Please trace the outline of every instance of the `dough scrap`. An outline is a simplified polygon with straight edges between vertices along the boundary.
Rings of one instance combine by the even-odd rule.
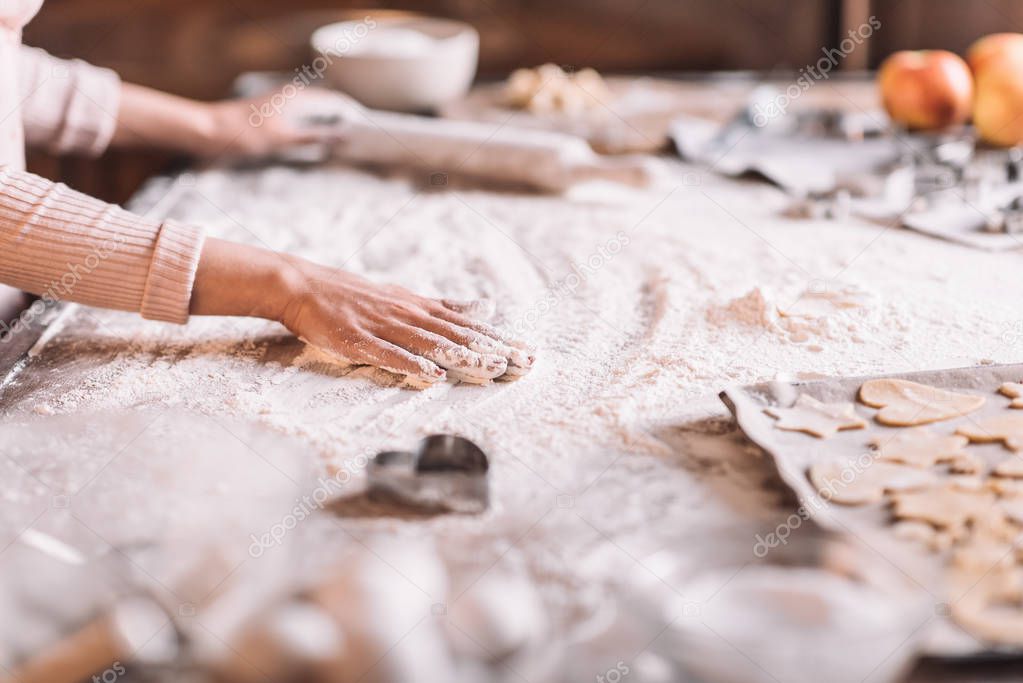
[[[956,537],[961,537],[968,523],[978,519],[988,519],[985,515],[993,508],[994,496],[990,491],[968,491],[945,484],[920,490],[897,492],[893,494],[893,513],[897,519],[912,519],[929,522],[937,527],[950,530]]]
[[[878,457],[883,460],[897,462],[916,467],[926,468],[940,462],[952,462],[963,459],[968,454],[963,450],[969,440],[960,435],[940,435],[925,427],[917,427],[896,433],[894,436],[879,436],[872,439],[871,444],[878,449]]]
[[[885,378],[865,381],[859,392],[859,398],[864,404],[880,409],[874,418],[880,423],[893,426],[912,426],[925,424],[961,416],[979,409],[985,402],[985,397],[958,393],[901,379]]]
[[[824,439],[835,435],[839,430],[860,429],[867,426],[867,422],[856,414],[854,405],[846,402],[836,403],[824,403],[805,394],[801,394],[790,408],[773,407],[766,408],[765,412],[778,420],[774,426],[779,429],[789,431],[800,431]]]
[[[1008,407],[1016,409],[1023,409],[1023,383],[1009,382],[1005,382],[999,388],[999,392],[1008,397],[1013,398]]]
[[[848,505],[861,505],[880,501],[886,491],[906,491],[933,486],[937,480],[936,476],[931,472],[896,463],[876,460],[864,467],[855,459],[838,459],[814,464],[809,471],[809,477],[819,493],[825,500]]]
[[[993,470],[994,475],[1001,477],[1018,479],[1023,477],[1023,457],[1019,456],[1014,456],[998,463]]]
[[[1012,412],[1008,413],[997,414],[980,420],[975,423],[962,425],[957,429],[957,433],[967,437],[971,442],[982,443],[1001,442],[1010,450],[1017,452],[1023,451],[1023,413]]]

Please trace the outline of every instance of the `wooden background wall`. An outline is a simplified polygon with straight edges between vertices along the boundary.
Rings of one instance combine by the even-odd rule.
[[[819,58],[821,48],[835,45],[848,27],[856,26],[872,14],[883,22],[868,46],[846,61],[844,68],[874,67],[889,52],[900,48],[941,47],[962,51],[976,37],[996,30],[1023,30],[1023,2],[1012,0],[416,0],[401,2],[326,0],[47,0],[40,14],[25,31],[25,40],[62,56],[76,56],[117,70],[125,79],[193,97],[211,99],[225,96],[235,75],[243,70],[290,69],[308,61],[307,40],[312,29],[355,7],[405,9],[459,18],[473,23],[482,33],[481,78],[500,78],[516,67],[552,62],[619,72],[753,69],[767,71],[794,70]],[[126,198],[144,178],[170,161],[165,155],[112,153],[100,161],[60,160],[33,153],[30,160],[32,170],[67,181],[79,188],[117,202]]]

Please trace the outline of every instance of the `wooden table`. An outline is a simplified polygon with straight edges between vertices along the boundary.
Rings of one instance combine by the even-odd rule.
[[[507,563],[537,585],[554,633],[575,633],[614,601],[624,577],[652,572],[642,559],[655,547],[682,547],[697,566],[726,544],[752,547],[755,530],[776,525],[794,509],[764,459],[738,433],[716,395],[726,383],[759,381],[779,375],[853,374],[1019,360],[1018,343],[1010,336],[1020,318],[1017,255],[983,253],[867,221],[800,221],[782,216],[788,201],[777,189],[752,181],[734,181],[668,159],[672,182],[643,193],[600,193],[564,198],[497,193],[456,179],[439,191],[417,176],[381,176],[333,166],[215,168],[154,180],[134,200],[133,209],[205,225],[212,234],[298,253],[436,295],[494,297],[509,324],[531,317],[521,329],[541,351],[537,369],[521,382],[481,387],[445,385],[422,393],[401,389],[381,373],[337,368],[314,357],[277,325],[251,320],[195,319],[185,328],[145,322],[130,314],[70,308],[3,389],[2,545],[17,548],[24,528],[40,529],[75,546],[89,557],[122,557],[173,593],[178,589],[169,566],[207,544],[220,546],[232,567],[259,567],[250,540],[280,517],[255,500],[287,505],[323,475],[351,473],[343,499],[315,515],[288,538],[288,556],[303,566],[324,566],[380,538],[431,539],[463,584]],[[475,439],[492,457],[493,509],[483,517],[408,517],[359,497],[366,456],[439,430]],[[757,287],[765,293],[832,282],[856,282],[876,292],[880,302],[855,339],[838,334],[798,343],[767,327],[720,318],[731,303]],[[585,285],[566,293],[562,285],[573,267],[624,231],[629,245],[603,264]],[[1010,680],[1017,670],[924,665],[913,680]],[[857,102],[865,88],[822,83],[801,102]],[[694,102],[725,99],[726,90],[692,86]],[[82,589],[80,608],[66,613],[67,622],[103,598]],[[636,661],[652,639],[610,660]],[[526,316],[554,292],[556,303],[543,313]],[[594,661],[590,677],[607,671],[604,661]]]

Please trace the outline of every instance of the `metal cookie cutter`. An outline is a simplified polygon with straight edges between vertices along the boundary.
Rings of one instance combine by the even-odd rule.
[[[1023,233],[1023,197],[1016,197],[1007,204],[988,214],[985,228],[990,232],[997,232],[1011,234],[1018,234]]]
[[[466,438],[450,435],[432,435],[422,439],[416,452],[388,451],[379,453],[368,463],[367,474],[370,497],[378,497],[425,510],[476,513],[484,511],[489,505],[488,458],[476,444]]]

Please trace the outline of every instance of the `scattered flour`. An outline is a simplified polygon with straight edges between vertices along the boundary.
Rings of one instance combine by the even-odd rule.
[[[641,541],[668,544],[682,527],[706,535],[707,543],[689,542],[686,554],[715,553],[714,524],[780,513],[765,467],[737,438],[716,393],[726,384],[765,381],[777,376],[851,375],[965,365],[983,357],[1003,363],[1020,357],[1015,277],[1018,255],[985,253],[868,223],[797,222],[779,217],[786,199],[774,188],[705,176],[698,187],[681,181],[693,169],[670,163],[678,187],[656,188],[616,202],[490,192],[457,182],[434,192],[399,174],[383,177],[341,168],[200,171],[167,210],[176,219],[206,226],[215,235],[290,251],[433,296],[495,301],[498,323],[537,347],[537,362],[528,377],[482,387],[442,383],[419,392],[402,388],[394,374],[321,361],[277,324],[255,320],[196,317],[184,327],[145,321],[126,313],[79,309],[3,390],[6,419],[52,419],[48,412],[116,416],[139,409],[171,408],[250,421],[290,437],[298,450],[334,469],[350,469],[356,486],[366,457],[382,449],[407,448],[428,432],[453,432],[473,438],[492,456],[493,510],[481,518],[407,519],[338,512],[323,547],[374,531],[432,536],[450,558],[485,569],[514,545],[538,581],[550,614],[568,624],[584,620],[609,599],[579,568],[600,549],[614,554],[634,572],[643,571],[623,549]],[[167,194],[167,185],[154,181],[135,205],[145,209]],[[868,285],[874,296],[850,287],[819,291],[809,283],[835,280]],[[45,466],[56,473],[80,454],[59,451]],[[948,270],[943,281],[928,276],[938,262]],[[23,481],[26,476],[0,468],[6,482]],[[5,499],[21,495],[9,482],[0,491]]]
[[[863,343],[867,335],[871,333],[870,326],[876,324],[879,299],[875,294],[855,285],[841,285],[813,283],[794,297],[780,300],[792,302],[784,305],[756,286],[744,295],[731,300],[722,306],[710,307],[707,316],[709,321],[719,326],[737,324],[764,329],[775,333],[788,342],[807,345],[808,350],[818,352],[822,350],[821,341]]]

